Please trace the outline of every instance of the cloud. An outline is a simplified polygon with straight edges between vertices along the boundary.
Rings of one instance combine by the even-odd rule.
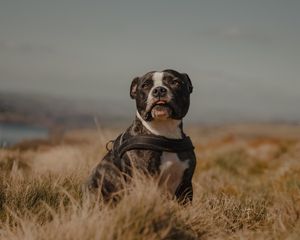
[[[0,40],[0,50],[2,51],[6,51],[18,53],[23,54],[42,53],[48,54],[53,53],[55,52],[55,48],[52,46],[41,44],[35,44],[27,42],[18,42],[12,41]]]

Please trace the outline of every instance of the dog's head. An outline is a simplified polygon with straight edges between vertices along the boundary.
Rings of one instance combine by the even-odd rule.
[[[137,110],[142,118],[146,121],[172,119],[180,120],[185,116],[188,111],[190,103],[190,95],[193,89],[193,87],[188,75],[184,73],[180,73],[174,70],[169,69],[159,72],[155,71],[149,72],[142,76],[134,78],[131,85],[130,92],[131,98],[136,100]]]

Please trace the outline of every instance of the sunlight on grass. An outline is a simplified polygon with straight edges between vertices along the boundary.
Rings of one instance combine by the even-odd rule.
[[[155,180],[137,175],[132,184],[123,192],[121,201],[115,206],[104,204],[101,200],[95,202],[85,197],[82,191],[82,185],[91,169],[99,160],[103,154],[105,141],[113,138],[115,133],[105,129],[106,133],[99,141],[99,134],[83,134],[84,140],[80,141],[80,132],[76,134],[77,141],[66,141],[43,148],[32,148],[27,144],[25,149],[0,149],[0,239],[10,240],[53,239],[82,239],[185,239],[300,239],[300,217],[300,141],[279,140],[271,146],[260,140],[253,144],[252,140],[237,138],[224,141],[216,139],[210,140],[196,149],[198,165],[193,181],[195,191],[193,205],[181,206],[158,189]],[[72,162],[74,167],[67,167],[62,161]],[[34,163],[36,161],[45,161],[43,165]],[[218,141],[216,145],[210,141]]]

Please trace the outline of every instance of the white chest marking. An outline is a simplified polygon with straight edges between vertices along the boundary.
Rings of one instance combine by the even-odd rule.
[[[159,185],[167,188],[167,190],[170,194],[174,195],[177,188],[182,180],[183,175],[184,171],[188,168],[189,164],[188,165],[188,160],[184,161],[180,161],[176,153],[163,152],[161,157],[160,174]]]
[[[181,120],[170,119],[162,121],[154,121],[146,122],[140,115],[138,111],[137,112],[137,116],[140,120],[145,128],[155,135],[163,136],[165,137],[174,139],[178,139],[182,138],[182,135],[180,127]]]

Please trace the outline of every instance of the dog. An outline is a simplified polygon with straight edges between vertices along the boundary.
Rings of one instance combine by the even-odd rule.
[[[159,178],[159,186],[164,186],[166,192],[179,201],[184,203],[192,201],[193,195],[192,179],[196,164],[196,159],[192,144],[190,140],[183,131],[183,125],[182,121],[188,111],[190,104],[190,95],[193,91],[193,87],[189,76],[185,73],[180,73],[174,70],[169,69],[161,71],[152,71],[133,79],[130,88],[130,97],[135,100],[137,112],[133,122],[112,144],[112,149],[108,149],[107,153],[99,164],[95,167],[86,184],[88,192],[99,193],[105,202],[114,200],[118,192],[124,188],[124,182],[130,182],[133,167],[143,173]]]

